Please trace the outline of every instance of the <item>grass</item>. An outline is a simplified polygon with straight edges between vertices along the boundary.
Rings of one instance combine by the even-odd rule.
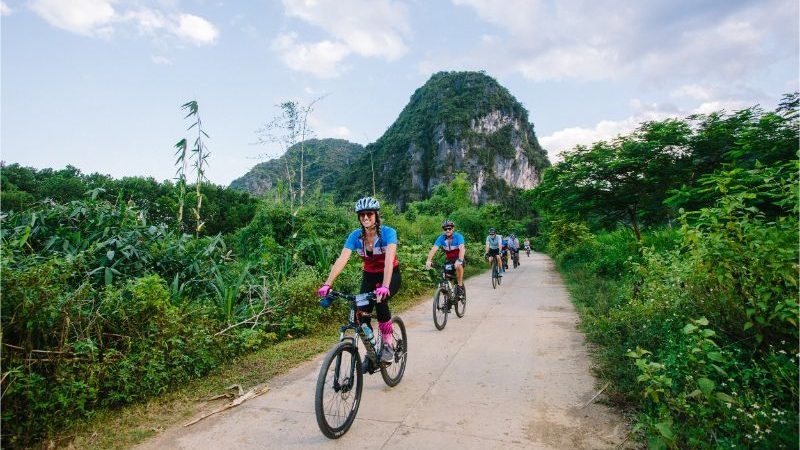
[[[192,381],[173,391],[142,404],[129,405],[118,409],[98,411],[93,418],[43,443],[41,448],[59,448],[95,450],[115,450],[129,448],[146,440],[170,428],[186,422],[201,412],[225,404],[226,399],[209,402],[204,399],[226,392],[227,387],[238,384],[246,391],[254,387],[268,382],[276,376],[283,374],[318,354],[328,350],[338,338],[338,323],[322,327],[312,335],[280,342],[250,354],[235,359],[206,377]],[[392,303],[392,311],[398,313],[430,300],[429,294],[413,295],[400,294]],[[477,263],[466,266],[465,278],[484,272],[488,268],[483,264]]]

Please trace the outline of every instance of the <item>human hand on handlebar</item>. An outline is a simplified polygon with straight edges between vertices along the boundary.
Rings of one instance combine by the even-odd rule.
[[[377,297],[377,302],[380,303],[383,299],[388,297],[390,294],[389,288],[385,286],[381,286],[374,291]]]
[[[430,270],[432,266],[432,262],[431,260],[427,260],[425,264],[425,266],[426,270]]]
[[[324,284],[318,289],[318,293],[319,297],[326,297],[330,291],[331,287],[328,283]]]

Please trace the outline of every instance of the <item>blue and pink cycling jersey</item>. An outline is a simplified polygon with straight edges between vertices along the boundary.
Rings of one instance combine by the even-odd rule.
[[[396,230],[385,225],[381,225],[380,229],[381,233],[380,239],[376,236],[372,252],[365,252],[362,239],[362,230],[359,228],[350,233],[344,245],[345,248],[356,251],[363,260],[363,271],[373,273],[383,273],[385,264],[385,255],[389,244],[398,244]],[[397,268],[399,263],[395,254],[393,267]]]
[[[465,244],[465,241],[463,237],[460,233],[454,232],[451,240],[447,240],[445,235],[443,234],[438,237],[434,244],[442,249],[445,253],[447,260],[456,259],[459,257],[459,245]]]

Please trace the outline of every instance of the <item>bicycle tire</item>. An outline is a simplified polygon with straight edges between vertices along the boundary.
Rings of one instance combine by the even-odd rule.
[[[458,298],[455,304],[455,312],[457,317],[461,318],[464,316],[466,307],[466,290],[465,286],[462,286],[462,296]]]
[[[496,289],[498,282],[498,270],[496,262],[492,263],[491,277],[492,285],[493,289]]]
[[[400,383],[405,371],[407,359],[408,344],[406,330],[403,322],[401,318],[396,316],[392,318],[393,328],[393,337],[395,345],[395,358],[393,364],[386,366],[381,364],[380,372],[384,381],[388,386],[393,387]]]
[[[435,326],[437,330],[443,330],[445,327],[447,322],[448,316],[446,305],[442,305],[442,294],[441,290],[437,285],[437,290],[433,297],[432,306],[433,321]]]
[[[317,380],[315,392],[315,412],[318,425],[323,435],[331,439],[337,439],[347,432],[355,419],[360,403],[363,385],[363,377],[360,354],[352,341],[342,341],[335,345],[324,358]],[[337,365],[339,365],[339,378],[347,388],[336,391],[333,385]],[[332,423],[335,418],[341,418],[336,423]],[[349,359],[345,360],[344,355],[349,355]],[[349,371],[353,371],[342,378]],[[329,393],[331,398],[326,398]],[[351,363],[355,358],[355,364]]]

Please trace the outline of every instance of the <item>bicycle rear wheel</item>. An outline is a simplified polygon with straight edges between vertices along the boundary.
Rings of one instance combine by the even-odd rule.
[[[323,434],[330,439],[337,439],[346,433],[354,421],[359,407],[363,384],[363,378],[360,357],[355,345],[350,341],[342,341],[333,347],[324,358],[317,381],[315,397],[315,412],[318,425]]]
[[[401,318],[396,316],[392,318],[393,328],[393,335],[395,354],[393,364],[386,366],[381,364],[380,372],[384,381],[388,386],[393,387],[397,385],[403,377],[406,365],[408,347],[406,331],[404,324]]]
[[[432,305],[433,321],[437,330],[441,330],[445,328],[447,322],[448,314],[446,302],[447,302],[447,297],[443,298],[441,290],[437,285],[437,290],[433,298]]]
[[[462,291],[462,295],[457,298],[455,305],[455,312],[458,318],[464,317],[466,305],[466,290],[465,286],[460,287]]]

